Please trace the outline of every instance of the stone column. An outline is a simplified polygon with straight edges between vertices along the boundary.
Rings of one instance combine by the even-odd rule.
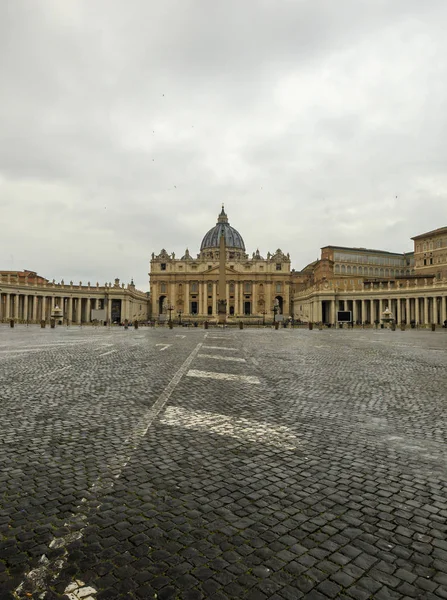
[[[400,324],[402,320],[401,309],[401,298],[398,297],[396,301],[397,303],[397,324]]]
[[[420,323],[419,305],[419,301],[420,302],[418,297],[416,297],[415,300],[415,317],[416,325],[419,325]]]
[[[189,283],[187,280],[185,283],[185,288],[184,307],[184,314],[188,315],[190,314],[190,310],[189,291]]]
[[[217,286],[216,281],[212,282],[212,316],[215,317],[217,313]]]
[[[28,295],[26,294],[25,293],[24,298],[23,314],[23,318],[26,322],[28,319]]]
[[[71,323],[73,318],[73,298],[74,297],[70,296],[68,302],[68,312],[67,317],[68,323]]]
[[[443,325],[444,323],[444,322],[447,318],[447,296],[443,296],[442,298],[441,296],[441,319]]]
[[[358,319],[358,312],[357,301],[355,298],[352,302],[353,312],[353,316],[352,316],[354,323],[355,324]]]
[[[198,314],[199,316],[203,314],[204,314],[203,301],[203,294],[202,283],[203,282],[199,281],[198,286]]]
[[[407,298],[406,301],[405,316],[407,326],[409,323],[410,325],[411,317],[411,307],[410,298]]]
[[[10,318],[10,304],[11,302],[10,297],[11,297],[9,293],[6,293],[5,298],[5,318],[6,320]]]
[[[81,312],[82,308],[82,298],[78,297],[76,300],[76,323],[81,324],[81,320],[82,314]]]
[[[32,298],[31,303],[31,320],[34,322],[38,321],[37,320],[37,296],[35,295],[30,298]]]
[[[432,323],[439,324],[438,317],[438,313],[437,298],[436,296],[432,298]]]
[[[424,319],[423,323],[424,325],[428,325],[429,323],[429,308],[428,304],[429,304],[427,296],[426,298],[425,296],[423,300],[424,304]]]
[[[333,326],[335,323],[335,316],[336,302],[335,300],[331,300],[330,303],[330,312],[329,316],[330,322]]]
[[[14,319],[16,319],[16,321],[19,317],[19,295],[17,294],[15,294],[14,299]]]
[[[256,282],[253,281],[252,284],[252,314],[258,314],[257,307],[257,289]]]

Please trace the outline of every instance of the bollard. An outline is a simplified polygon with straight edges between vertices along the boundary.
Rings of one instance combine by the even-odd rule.
[[[51,328],[55,328],[55,319],[53,318],[51,319],[50,320],[50,326]]]
[[[239,329],[241,329],[242,331],[243,327],[243,323],[241,320],[239,323]]]
[[[173,322],[171,321],[168,322],[169,328],[169,329],[173,329]]]
[[[10,327],[13,328],[14,328],[14,320],[12,319],[10,319]]]
[[[431,325],[431,328],[432,332],[435,332],[436,328],[436,326],[433,322]]]
[[[405,331],[406,330],[406,326],[405,324],[401,324],[400,327],[401,331]]]
[[[396,325],[393,321],[393,323],[391,323],[391,330],[394,331],[396,330]]]
[[[208,323],[206,320],[204,323],[204,329],[208,329]]]
[[[275,330],[279,330],[279,323],[277,320],[275,323]]]
[[[135,320],[134,322],[134,326],[135,330],[137,330],[139,326],[138,320]]]
[[[40,325],[41,323],[41,328],[45,328],[46,324],[45,320],[41,320]]]
[[[318,327],[320,331],[323,330],[323,325],[320,323]]]
[[[312,330],[313,328],[313,323],[309,322],[308,327],[309,330]]]

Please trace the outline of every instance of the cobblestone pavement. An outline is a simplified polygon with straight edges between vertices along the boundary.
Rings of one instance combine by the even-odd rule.
[[[289,600],[447,598],[447,331],[248,330],[60,328],[56,330],[1,326],[0,337],[0,598],[84,599],[145,598]]]

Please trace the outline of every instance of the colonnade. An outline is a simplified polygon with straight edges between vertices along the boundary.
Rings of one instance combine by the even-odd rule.
[[[57,306],[61,311],[64,319],[74,323],[90,322],[91,310],[102,308],[103,300],[98,298],[90,298],[74,296],[53,296],[41,295],[37,293],[32,294],[20,293],[19,292],[13,293],[6,292],[0,294],[0,321],[6,321],[13,319],[19,322],[26,322],[37,323],[43,320],[48,321]]]
[[[0,322],[7,322],[12,319],[16,322],[31,323],[39,323],[43,320],[48,323],[56,307],[60,309],[64,323],[82,324],[91,322],[92,310],[104,309],[105,320],[112,320],[112,301],[116,299],[110,296],[108,298],[74,295],[67,296],[59,295],[43,295],[38,292],[32,293],[23,293],[16,292],[0,292]],[[125,296],[124,298],[115,298],[119,301],[119,318],[122,322],[126,319],[147,319],[147,298],[133,299]]]
[[[184,316],[192,315],[217,317],[218,283],[214,281],[205,281],[195,282],[188,281],[180,283],[177,282],[167,283],[164,289],[160,283],[152,284],[152,314],[160,314],[160,297],[165,303],[164,312],[167,306],[172,306],[173,312],[181,311]],[[251,280],[247,281],[231,281],[226,283],[226,302],[228,314],[241,315],[247,314],[246,303],[250,303],[249,315],[261,315],[265,309],[266,314],[273,314],[273,307],[276,297],[280,295],[283,300],[283,312],[288,314],[288,290],[275,291],[275,283],[263,281],[259,282]],[[245,286],[249,282],[249,289]]]
[[[380,320],[386,308],[390,310],[397,325],[413,323],[422,326],[443,324],[447,319],[447,293],[428,295],[394,296],[390,295],[370,298],[347,297],[339,298],[327,298],[318,296],[303,303],[303,309],[295,312],[295,317],[312,322],[321,322],[335,324],[337,311],[352,311],[352,321],[357,324],[373,324]],[[295,298],[295,306],[300,302],[299,298]]]

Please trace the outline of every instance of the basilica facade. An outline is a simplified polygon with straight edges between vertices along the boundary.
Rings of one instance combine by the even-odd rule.
[[[174,253],[170,254],[164,249],[158,254],[153,253],[150,263],[150,271],[151,309],[152,317],[161,320],[168,318],[207,320],[217,320],[217,308],[219,299],[219,279],[220,239],[223,234],[225,241],[225,253],[226,305],[228,319],[248,320],[255,319],[271,320],[274,314],[290,315],[291,265],[290,256],[279,249],[263,258],[257,249],[250,257],[246,250],[244,241],[240,233],[230,225],[223,206],[216,223],[203,237],[199,252],[194,258],[187,248],[182,258],[176,258]]]

